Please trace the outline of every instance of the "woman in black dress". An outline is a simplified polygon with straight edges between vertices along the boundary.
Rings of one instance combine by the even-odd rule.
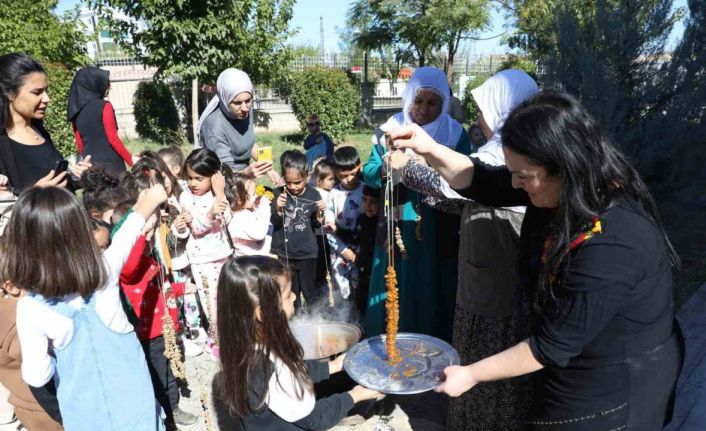
[[[74,131],[74,136],[79,154],[84,157],[91,155],[92,164],[97,164],[116,177],[120,177],[126,170],[125,165],[132,166],[132,156],[126,148],[119,137],[114,108],[109,101],[104,100],[110,88],[109,72],[95,67],[86,67],[79,70],[74,77],[70,90],[67,109],[67,119],[71,124]]]
[[[42,123],[50,100],[47,91],[48,85],[47,76],[43,66],[29,55],[22,53],[12,53],[0,56],[0,174],[8,176],[10,187],[16,194],[33,185],[48,185],[71,186],[66,172],[55,175],[54,170],[63,157],[55,148],[49,134]],[[84,162],[70,166],[71,173],[78,178],[91,165],[89,157]]]
[[[582,430],[660,430],[668,418],[672,393],[681,364],[682,350],[674,321],[672,292],[671,265],[679,261],[663,230],[652,197],[640,177],[610,141],[605,132],[575,99],[564,94],[545,92],[520,105],[511,113],[501,131],[507,167],[492,167],[475,158],[460,158],[435,142],[418,127],[407,127],[391,133],[395,148],[411,148],[421,155],[461,194],[482,203],[495,206],[528,205],[521,232],[520,264],[525,287],[534,304],[531,337],[511,348],[470,365],[446,368],[446,380],[438,390],[455,397],[484,382],[540,372],[538,395],[526,424],[527,429],[573,431]]]

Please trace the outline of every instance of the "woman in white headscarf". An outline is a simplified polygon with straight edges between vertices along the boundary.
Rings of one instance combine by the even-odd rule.
[[[450,341],[457,280],[458,234],[459,220],[457,216],[440,213],[422,204],[423,196],[399,184],[395,193],[396,215],[401,236],[407,255],[407,259],[395,258],[395,268],[398,280],[400,314],[399,331],[433,335]],[[459,152],[459,157],[471,151],[468,136],[462,125],[447,115],[450,93],[446,75],[441,70],[430,67],[423,67],[416,70],[408,83],[403,96],[403,111],[393,116],[375,132],[370,158],[363,168],[364,182],[372,187],[381,188],[387,179],[383,161],[387,151],[383,134],[406,124],[418,124],[438,142]],[[387,255],[382,246],[375,251],[369,285],[368,302],[365,320],[368,335],[385,333],[385,273],[387,265]],[[393,237],[389,242],[396,243]]]
[[[257,162],[250,164],[250,158],[257,159],[257,146],[255,142],[253,100],[253,85],[248,75],[243,71],[233,68],[225,69],[219,76],[216,85],[217,94],[211,100],[199,119],[196,131],[195,142],[195,148],[207,148],[215,152],[223,164],[228,166],[235,171],[242,171],[251,173],[257,176],[272,170],[272,161]]]
[[[525,339],[529,333],[529,306],[520,282],[518,269],[520,228],[524,214],[524,207],[492,208],[464,199],[462,208],[459,260],[459,281],[453,329],[453,344],[462,358],[462,363],[472,363],[506,349]],[[520,430],[529,411],[532,393],[532,383],[528,375],[519,378],[488,383],[450,401],[446,429],[454,431],[463,430]],[[538,93],[537,83],[528,75],[520,70],[505,70],[496,74],[471,92],[481,112],[479,123],[488,141],[472,155],[491,165],[498,166],[505,164],[500,129],[513,108]],[[412,189],[436,198],[460,198],[435,171],[396,150],[391,159],[392,166],[400,171],[402,182]]]

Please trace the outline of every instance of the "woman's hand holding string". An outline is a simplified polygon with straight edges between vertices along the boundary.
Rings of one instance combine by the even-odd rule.
[[[396,150],[388,153],[387,157],[389,158],[389,166],[394,170],[401,170],[408,163],[411,158],[404,151]]]
[[[433,169],[437,170],[442,177],[455,189],[465,189],[471,185],[473,177],[473,163],[469,157],[460,157],[458,153],[452,149],[438,143],[418,125],[410,124],[399,128],[389,133],[390,148],[396,150],[409,148],[424,158]]]
[[[410,124],[397,128],[389,133],[387,142],[389,147],[393,150],[397,150],[409,148],[418,154],[425,155],[431,153],[433,149],[440,145],[417,124]]]

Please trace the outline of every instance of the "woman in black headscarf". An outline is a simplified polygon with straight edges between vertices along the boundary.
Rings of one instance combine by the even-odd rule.
[[[123,144],[118,135],[114,109],[110,103],[104,99],[110,89],[109,72],[95,67],[87,67],[79,70],[76,74],[71,86],[68,102],[67,117],[73,128],[79,154],[84,157],[90,155],[93,163],[102,166],[109,172],[117,176],[125,172],[125,163],[132,166],[132,156]]]

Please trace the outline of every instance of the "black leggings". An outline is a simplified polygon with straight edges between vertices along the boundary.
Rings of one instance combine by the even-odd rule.
[[[317,299],[317,289],[315,283],[317,258],[303,259],[293,259],[289,258],[289,268],[292,278],[292,291],[296,294],[295,309],[298,310],[301,306],[300,292],[303,296],[308,306],[313,305]]]

